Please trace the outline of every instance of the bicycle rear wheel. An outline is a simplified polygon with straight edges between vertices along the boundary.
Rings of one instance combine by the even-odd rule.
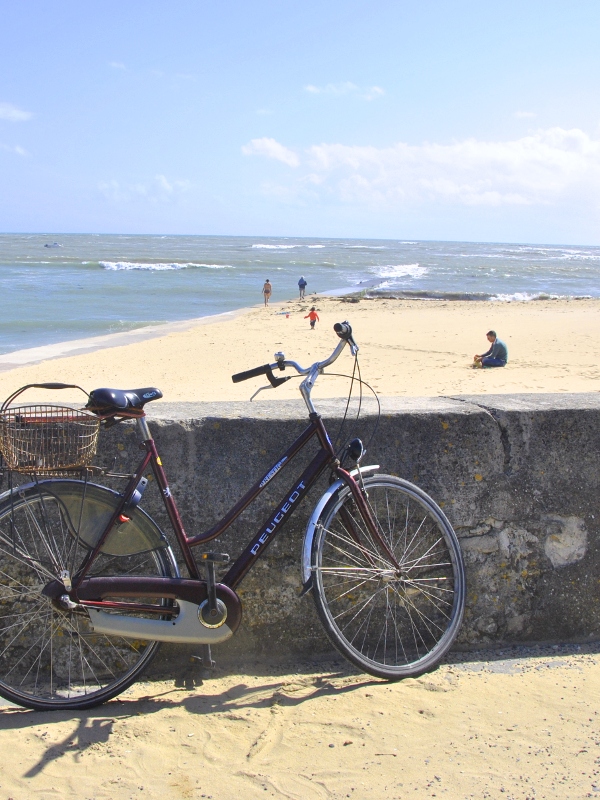
[[[326,506],[318,522],[312,550],[313,594],[318,614],[331,641],[342,654],[362,670],[376,676],[394,680],[421,674],[435,666],[450,648],[458,632],[464,612],[465,592],[464,566],[458,540],[448,520],[432,499],[416,486],[393,476],[380,475],[364,479],[365,497],[379,532],[401,567],[399,571],[369,532],[348,487],[340,488]]]
[[[85,609],[66,610],[41,593],[45,585],[58,578],[64,569],[74,576],[100,534],[99,517],[110,517],[120,499],[116,493],[105,488],[76,481],[45,481],[16,490],[0,507],[0,695],[16,704],[38,710],[87,708],[100,704],[117,695],[134,682],[156,654],[160,643],[94,633]],[[90,574],[173,576],[177,572],[172,554],[155,523],[139,508],[135,514],[145,532],[157,531],[148,541],[163,543],[150,550],[119,555],[103,552],[94,561]]]

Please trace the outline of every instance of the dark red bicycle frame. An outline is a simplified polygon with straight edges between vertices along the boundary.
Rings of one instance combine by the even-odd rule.
[[[123,511],[149,466],[153,472],[190,576],[192,580],[203,581],[192,553],[192,548],[215,539],[223,533],[259,495],[275,475],[288,465],[315,435],[319,439],[320,449],[298,479],[293,483],[274,513],[270,514],[248,545],[231,566],[219,583],[234,590],[284,525],[327,466],[348,485],[371,534],[397,567],[396,560],[377,528],[359,487],[353,477],[341,467],[321,418],[318,414],[311,414],[309,425],[290,447],[217,524],[204,533],[189,538],[186,533],[167,480],[154,440],[150,437],[142,442],[146,453],[123,494],[123,499],[113,514],[103,533],[73,581],[72,598],[77,599],[77,592],[106,539],[115,524],[127,524],[127,517],[123,523]],[[89,606],[151,611],[152,607],[142,607],[132,603],[97,600],[82,602]],[[119,578],[121,588],[126,585],[135,594],[136,576]],[[174,587],[180,579],[164,579],[160,583],[166,586],[172,582]],[[87,580],[101,585],[103,578],[95,577]],[[156,611],[165,611],[156,607]]]

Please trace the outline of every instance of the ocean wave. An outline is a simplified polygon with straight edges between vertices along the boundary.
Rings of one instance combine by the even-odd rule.
[[[600,262],[600,253],[596,254],[574,253],[569,253],[560,256],[556,256],[556,260],[579,261],[584,261],[588,260]]]
[[[123,262],[100,261],[98,262],[103,269],[115,271],[143,270],[148,271],[161,271],[178,270],[190,268],[225,269],[232,269],[231,265],[196,263],[189,262],[185,263],[154,263],[132,262],[123,261]]]
[[[255,249],[283,250],[284,250],[304,247],[308,249],[322,249],[326,247],[326,245],[318,244],[313,244],[309,245],[299,244],[274,245],[270,244],[253,244],[251,247]]]
[[[510,294],[479,292],[420,290],[391,290],[384,284],[367,291],[369,295],[375,297],[389,297],[399,299],[442,300],[451,301],[481,301],[504,302],[528,302],[561,299],[591,299],[591,295],[581,295],[575,296],[551,294],[542,292],[517,292]]]
[[[490,259],[525,262],[540,261],[546,262],[555,261],[600,261],[600,251],[594,252],[563,248],[523,248],[514,249],[505,249],[493,252],[481,253],[466,253],[462,252],[459,254],[461,258],[470,259]]]
[[[410,264],[388,265],[373,267],[369,270],[380,277],[389,279],[405,277],[416,278],[423,276],[428,272],[427,268],[419,265],[419,263]]]
[[[252,249],[271,249],[275,250],[284,249],[291,249],[301,246],[296,244],[288,245],[282,245],[260,244],[252,244]]]
[[[543,293],[545,292],[517,292],[510,294],[503,294],[503,293],[492,295],[489,299],[496,302],[528,302],[540,300],[546,300],[563,299],[566,297],[562,295]]]

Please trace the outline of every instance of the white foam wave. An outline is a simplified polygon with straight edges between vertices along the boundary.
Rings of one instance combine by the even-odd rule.
[[[589,260],[596,261],[600,261],[600,254],[570,253],[560,256],[556,256],[557,260],[569,260],[577,261],[579,260],[584,261]]]
[[[233,268],[229,265],[209,264],[187,262],[189,263],[163,263],[123,262],[100,261],[99,263],[102,268],[113,271],[126,270],[164,271],[173,270],[178,270],[190,268],[227,269]]]
[[[295,244],[289,245],[282,245],[260,244],[253,244],[252,247],[254,249],[271,249],[275,250],[280,249],[292,249],[300,246]]]
[[[416,263],[412,264],[388,265],[370,268],[372,272],[382,278],[392,279],[404,277],[417,278],[427,274],[427,268]]]
[[[312,249],[324,248],[325,246],[326,245],[317,244],[315,245],[307,245],[307,248]]]
[[[560,299],[560,295],[551,294],[540,292],[536,293],[522,292],[516,292],[511,294],[498,294],[490,297],[490,301],[503,302],[528,302],[538,300]]]

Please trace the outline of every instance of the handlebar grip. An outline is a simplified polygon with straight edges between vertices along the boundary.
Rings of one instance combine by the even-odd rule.
[[[232,375],[232,381],[235,383],[241,382],[261,375],[268,374],[271,365],[267,364],[262,366],[249,370]]]
[[[334,330],[339,337],[339,338],[349,340],[352,336],[352,329],[350,325],[347,321],[342,322],[334,324]]]

